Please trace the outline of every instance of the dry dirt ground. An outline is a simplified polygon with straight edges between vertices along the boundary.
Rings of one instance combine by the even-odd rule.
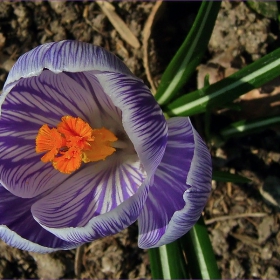
[[[113,21],[106,13],[106,9],[91,1],[62,2],[35,1],[37,2],[0,2],[0,90],[12,65],[21,54],[43,43],[67,39],[75,39],[103,46],[120,57],[138,77],[142,78],[152,88],[156,88],[165,67],[189,30],[192,21],[199,6],[197,2],[168,2],[161,5],[154,2],[112,2],[115,12],[124,22],[131,34],[127,32],[128,38],[119,30],[120,20]],[[220,146],[210,140],[209,146],[212,152],[214,168],[244,175],[252,179],[252,184],[237,184],[213,182],[213,191],[205,210],[204,215],[222,276],[224,278],[280,278],[280,243],[279,222],[280,216],[278,211],[280,183],[279,166],[280,161],[279,126],[260,133],[228,141]],[[78,250],[62,251],[47,255],[28,253],[9,247],[0,240],[0,278],[151,278],[147,251],[139,249],[137,245],[137,223],[119,234],[90,243]],[[192,90],[201,85],[206,73],[210,73],[210,82],[214,82],[250,63],[279,46],[279,28],[277,22],[252,12],[243,2],[223,2],[207,52],[199,68],[186,90]],[[212,112],[211,121],[213,132],[229,120],[235,121],[242,117],[253,118],[266,116],[279,113],[277,105],[280,82],[276,80],[265,87],[249,93],[237,101],[242,107],[240,114],[229,112]],[[196,117],[193,122],[203,135],[203,117]]]

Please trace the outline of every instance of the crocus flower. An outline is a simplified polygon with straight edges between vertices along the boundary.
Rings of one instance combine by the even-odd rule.
[[[210,192],[211,186],[211,161],[209,152],[188,118],[178,117],[165,120],[163,113],[149,90],[140,79],[136,78],[124,64],[115,56],[102,48],[85,43],[73,41],[63,41],[56,43],[47,43],[36,48],[20,57],[10,72],[0,97],[1,114],[0,125],[0,238],[10,245],[22,249],[37,252],[50,252],[58,250],[74,248],[86,242],[117,233],[138,220],[139,230],[139,247],[144,248],[156,247],[171,242],[185,234],[199,218]]]

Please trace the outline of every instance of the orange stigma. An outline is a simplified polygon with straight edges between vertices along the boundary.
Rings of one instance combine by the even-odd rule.
[[[36,146],[35,150],[37,153],[46,152],[46,154],[40,160],[46,163],[51,161],[54,168],[61,172],[61,173],[70,174],[80,168],[82,162],[86,163],[96,161],[103,160],[110,155],[114,153],[117,150],[110,145],[119,139],[110,131],[104,128],[96,129],[92,129],[89,124],[84,121],[79,117],[63,116],[60,123],[57,126],[57,128],[49,128],[47,124],[44,124],[39,130],[36,139]]]

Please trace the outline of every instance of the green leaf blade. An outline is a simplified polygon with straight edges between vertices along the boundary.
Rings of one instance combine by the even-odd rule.
[[[168,103],[172,98],[185,83],[192,74],[200,62],[207,48],[210,38],[221,3],[218,1],[206,1],[202,3],[197,16],[191,30],[180,48],[169,64],[162,77],[155,97],[160,105]]]
[[[274,117],[265,118],[261,119],[252,121],[245,121],[245,120],[233,123],[228,127],[227,127],[220,132],[223,138],[228,139],[234,137],[240,137],[264,130],[264,129],[280,123],[280,119],[279,115]]]
[[[165,111],[171,116],[188,116],[205,112],[207,109],[211,109],[223,106],[225,104],[232,101],[241,95],[246,93],[252,89],[257,88],[279,76],[280,70],[280,47],[274,51],[253,63],[247,66],[230,76],[216,83],[185,95],[179,98],[167,106]]]
[[[177,239],[176,241],[158,248],[153,248],[148,250],[149,254],[152,274],[153,279],[185,279],[189,278],[187,267],[180,243]]]
[[[152,248],[148,250],[148,253],[150,261],[150,265],[151,269],[152,279],[163,279],[163,270],[161,261],[160,256],[159,249],[157,248]]]
[[[252,9],[259,14],[265,17],[275,19],[273,20],[277,20],[278,15],[278,11],[277,2],[275,1],[247,1],[246,4]]]
[[[247,183],[251,182],[251,180],[247,178],[237,174],[232,174],[228,172],[220,171],[213,171],[212,178],[214,180],[222,182],[242,183]]]
[[[193,228],[184,236],[180,240],[184,251],[186,255],[190,270],[191,278],[194,279],[221,279],[221,275],[220,275],[216,260],[211,243],[207,230],[202,217],[200,218]]]

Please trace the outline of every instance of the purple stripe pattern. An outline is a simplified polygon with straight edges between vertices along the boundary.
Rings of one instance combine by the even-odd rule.
[[[211,191],[211,180],[212,176],[211,159],[208,149],[198,134],[194,129],[189,118],[176,117],[168,120],[168,141],[164,156],[155,174],[154,184],[150,188],[148,197],[144,207],[138,219],[139,227],[139,247],[146,248],[157,247],[172,242],[186,233],[196,222],[200,216]]]
[[[25,250],[44,253],[64,249],[70,249],[98,238],[117,233],[130,225],[138,219],[140,235],[139,246],[145,248],[159,246],[172,241],[184,234],[197,220],[207,200],[211,186],[211,164],[209,152],[187,118],[176,118],[166,121],[160,108],[147,87],[115,56],[102,48],[85,43],[73,41],[62,41],[42,45],[21,56],[12,69],[4,86],[0,101],[0,238],[10,245]],[[54,169],[51,163],[44,163],[40,160],[43,155],[35,153],[35,139],[41,126],[46,123],[49,127],[56,127],[62,117],[67,115],[81,118],[93,128],[106,128],[115,134],[119,141],[112,143],[117,151],[103,160],[84,164],[72,174],[64,174]]]
[[[31,207],[36,200],[37,199],[26,199],[15,196],[8,191],[0,184],[0,195],[1,199],[0,208],[0,238],[10,245],[19,249],[37,252],[52,252],[58,249],[69,249],[76,248],[79,244],[62,240],[44,229],[36,222],[31,214]]]

